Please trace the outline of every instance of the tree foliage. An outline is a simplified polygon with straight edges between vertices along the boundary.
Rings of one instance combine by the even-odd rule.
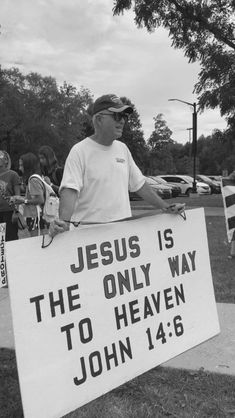
[[[65,82],[59,87],[53,77],[43,77],[36,73],[32,73],[24,75],[16,68],[6,70],[0,69],[0,148],[8,150],[16,169],[20,154],[30,151],[36,153],[41,145],[46,144],[52,146],[61,163],[63,163],[72,145],[92,133],[91,119],[88,114],[87,109],[93,101],[90,91],[84,88],[78,89],[74,86]],[[121,97],[124,102],[133,106],[134,111],[124,129],[121,140],[127,144],[137,164],[144,173],[151,175],[162,173],[171,173],[192,174],[192,146],[189,142],[184,145],[174,142],[171,137],[172,133],[164,119],[163,114],[159,114],[153,118],[154,127],[149,139],[145,143],[140,117],[134,104],[127,97]],[[224,169],[230,172],[235,168],[235,155],[234,126],[223,132],[218,130],[208,137],[201,136],[198,140],[197,163],[197,172],[204,174],[221,174]]]
[[[92,99],[89,89],[81,88],[79,92],[75,87],[65,84],[62,86],[58,87],[55,79],[51,77],[43,77],[39,74],[35,73],[30,73],[26,75],[21,74],[19,70],[15,68],[2,70],[0,67],[0,112],[1,116],[0,123],[0,146],[6,148],[14,160],[18,158],[21,153],[31,151],[36,153],[39,147],[45,143],[53,147],[60,160],[64,161],[72,145],[85,137],[90,124],[86,109]]]
[[[220,107],[221,114],[227,116],[230,124],[234,122],[235,98],[235,40],[234,33],[235,25],[234,20],[235,4],[235,0],[204,0],[204,1],[192,0],[115,0],[113,11],[115,15],[121,14],[126,10],[133,8],[135,15],[135,22],[138,27],[146,27],[151,32],[161,26],[167,29],[174,48],[182,49],[189,62],[200,61],[201,69],[195,91],[199,96],[199,109]]]
[[[170,145],[174,143],[171,137],[172,133],[163,117],[163,114],[159,114],[153,118],[154,122],[154,129],[150,136],[147,142],[150,150],[150,157],[149,161],[150,169],[153,173],[151,174],[157,174],[165,170],[170,173],[175,171],[175,167],[172,155],[170,151]]]
[[[128,122],[125,124],[121,141],[126,143],[136,163],[141,170],[145,171],[147,161],[148,157],[148,149],[145,141],[141,123],[140,121],[140,117],[134,104],[129,99],[125,97],[121,97],[122,102],[129,105],[133,106],[133,113],[129,117]]]

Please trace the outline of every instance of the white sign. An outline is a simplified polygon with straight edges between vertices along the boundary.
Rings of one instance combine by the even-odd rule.
[[[5,242],[6,224],[4,223],[0,223],[0,288],[7,285],[7,280],[6,265],[5,254]]]
[[[186,222],[179,216],[164,214],[135,220],[83,228],[58,235],[47,249],[41,249],[41,236],[7,244],[7,262],[18,368],[25,418],[60,417],[99,396],[219,333],[219,327],[211,274],[204,214],[202,209],[187,211]]]

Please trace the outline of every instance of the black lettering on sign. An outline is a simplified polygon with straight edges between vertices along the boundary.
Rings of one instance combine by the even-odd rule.
[[[96,260],[96,262],[92,261],[98,258],[97,249],[97,245],[95,244],[93,244],[91,245],[86,246],[86,252],[87,262],[87,266],[88,270],[95,268],[96,268],[100,265],[99,264]]]
[[[120,363],[125,363],[128,359],[132,359],[132,350],[130,340],[128,336],[124,342],[120,340],[116,343],[115,342],[111,344],[111,347],[105,346],[103,349],[92,352],[87,358],[83,357],[80,358],[80,371],[79,376],[74,377],[73,381],[76,386],[83,384],[87,380],[87,376],[89,375],[94,378],[102,374],[104,370],[110,371],[114,367],[118,367]]]
[[[75,292],[78,290],[78,284],[74,284],[76,285],[69,286],[65,289],[59,289],[56,291],[51,291],[46,295],[41,295],[35,296],[29,299],[31,303],[35,304],[37,323],[42,321],[42,306],[45,310],[44,317],[48,314],[48,308],[50,309],[50,313],[52,318],[53,318],[59,314],[62,315],[64,314],[66,310],[71,311],[81,308],[81,303],[76,302],[80,297],[79,293]],[[41,302],[43,299],[45,303],[41,304]]]
[[[91,269],[98,268],[100,264],[107,265],[112,264],[114,258],[120,262],[125,260],[129,257],[134,258],[138,257],[140,254],[140,247],[138,243],[139,239],[137,236],[132,236],[128,238],[128,239],[124,237],[120,239],[115,239],[112,243],[108,241],[103,242],[98,245],[94,243],[81,247],[77,247],[77,264],[74,263],[69,266],[73,274],[79,273],[83,271],[85,267],[89,270]]]
[[[77,273],[81,272],[84,268],[84,263],[83,252],[82,247],[78,247],[77,249],[78,259],[78,263],[79,261],[77,268],[74,263],[70,265],[70,270],[71,268],[72,273]]]
[[[104,265],[108,265],[112,263],[113,261],[113,255],[111,250],[109,249],[113,246],[112,245],[111,243],[107,241],[108,242],[103,242],[100,247],[101,256],[103,257],[102,260],[102,264]]]
[[[114,309],[115,316],[116,322],[116,326],[118,330],[121,328],[121,321],[125,322],[124,323],[124,326],[127,326],[128,324],[128,322],[126,308],[125,304],[122,304],[120,308],[116,307]]]
[[[170,228],[163,231],[163,234],[159,229],[157,232],[158,238],[158,242],[160,251],[162,251],[164,247],[167,249],[169,249],[173,247],[174,245],[174,241],[172,235],[172,231]]]
[[[40,295],[30,298],[30,303],[35,303],[36,314],[37,322],[41,322],[42,321],[42,317],[40,303],[41,300],[44,300],[44,295]]]
[[[114,298],[117,294],[122,295],[126,292],[130,292],[134,290],[137,290],[150,285],[150,278],[149,274],[150,270],[150,263],[140,266],[140,271],[133,267],[130,271],[126,269],[124,272],[117,272],[116,277],[112,274],[106,275],[103,280],[103,285],[105,297],[108,299]]]
[[[61,328],[61,332],[65,332],[66,337],[67,345],[68,350],[71,350],[73,348],[72,344],[71,329],[75,328],[74,327],[74,323],[71,323],[66,325],[62,327]]]
[[[122,238],[121,240],[121,244],[118,239],[114,240],[114,242],[115,252],[117,261],[124,261],[127,257],[127,251],[126,242],[125,238]]]
[[[129,238],[129,248],[134,251],[132,251],[130,252],[130,256],[133,258],[135,258],[139,256],[140,254],[140,246],[136,243],[134,242],[139,242],[139,238],[137,236],[133,236]]]
[[[186,253],[188,254],[183,253],[181,256],[177,255],[173,257],[169,257],[168,260],[169,265],[171,272],[173,278],[180,275],[191,272],[191,271],[195,271],[196,267],[195,264],[195,260],[196,252],[195,250],[191,252]]]
[[[92,326],[90,318],[85,318],[78,322],[79,335],[81,343],[85,344],[91,341],[93,337],[93,333]],[[74,323],[70,323],[60,328],[61,332],[65,332],[68,351],[73,349],[73,340],[71,332],[71,330],[75,328],[75,327]],[[76,340],[77,342],[77,337]]]
[[[74,301],[80,298],[80,295],[78,294],[72,294],[73,291],[78,289],[79,287],[79,285],[77,283],[76,285],[70,286],[67,288],[68,302],[69,306],[69,310],[72,311],[81,307],[80,303],[76,304],[74,304]]]
[[[126,304],[114,307],[114,311],[116,326],[117,330],[130,325],[138,322],[151,316],[158,314],[164,310],[168,310],[180,305],[181,303],[185,303],[185,297],[184,290],[182,282],[180,285],[164,289],[148,296],[144,296],[142,300],[134,300]]]
[[[55,301],[53,292],[49,292],[49,297],[51,312],[52,317],[54,317],[56,316],[55,307],[58,306],[60,307],[60,311],[62,315],[63,314],[65,313],[64,301],[63,297],[63,293],[62,289],[59,289],[58,292],[58,299],[56,300]]]

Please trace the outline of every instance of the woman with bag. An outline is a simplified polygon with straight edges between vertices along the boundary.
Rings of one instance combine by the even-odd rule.
[[[6,241],[17,240],[18,238],[18,225],[13,216],[15,205],[11,203],[11,197],[16,194],[20,194],[20,186],[21,182],[19,177],[17,173],[11,169],[11,160],[9,154],[5,151],[0,150],[0,223],[6,223]]]
[[[55,154],[53,150],[50,146],[45,145],[40,147],[39,152],[39,156],[41,172],[44,178],[52,188],[57,195],[58,196],[59,187],[63,176],[63,168],[58,166],[58,162]]]
[[[39,161],[36,155],[30,152],[20,156],[19,162],[19,168],[22,173],[22,176],[26,186],[26,193],[24,197],[17,195],[13,198],[14,203],[19,204],[24,204],[24,210],[23,214],[27,221],[29,231],[31,236],[39,235],[42,229],[47,228],[47,226],[41,218],[40,213],[43,207],[45,200],[45,195],[43,181],[40,177],[41,174],[39,165]],[[35,177],[32,175],[36,175]]]

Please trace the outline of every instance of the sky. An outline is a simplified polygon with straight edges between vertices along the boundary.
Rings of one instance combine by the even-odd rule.
[[[182,51],[171,48],[171,42],[166,31],[160,28],[150,35],[145,28],[138,29],[135,24],[132,10],[114,18],[112,11],[113,0],[0,0],[0,22],[1,26],[0,45],[0,62],[3,68],[17,67],[22,73],[37,72],[43,76],[53,76],[60,86],[65,81],[74,85],[79,90],[82,86],[89,89],[95,99],[103,94],[112,93],[129,98],[136,108],[139,114],[146,141],[155,127],[153,117],[161,113],[172,133],[172,139],[183,144],[191,139],[192,115],[193,107],[180,102],[168,100],[174,98],[191,103],[197,102],[197,97],[192,93],[200,68],[198,63],[189,64]],[[210,135],[214,129],[226,129],[226,121],[220,115],[219,110],[208,110],[198,116],[198,135]]]

